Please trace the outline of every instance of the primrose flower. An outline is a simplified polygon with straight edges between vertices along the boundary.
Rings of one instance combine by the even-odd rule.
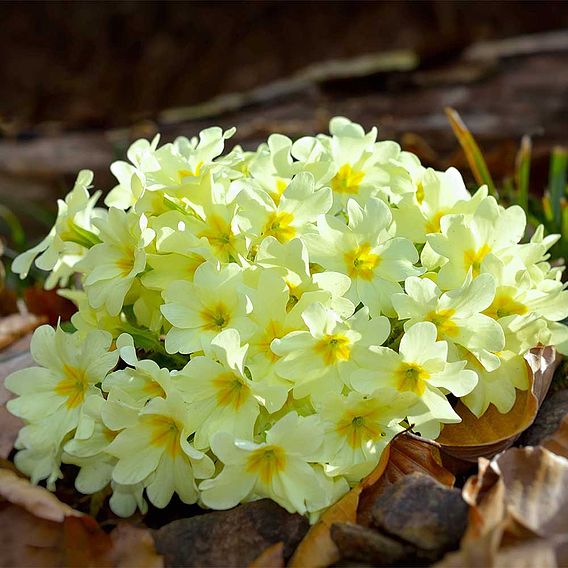
[[[51,460],[54,468],[58,470],[57,462],[60,458],[60,446],[66,436],[76,428],[79,423],[85,399],[101,393],[97,386],[117,363],[118,353],[108,351],[112,338],[106,331],[91,331],[83,341],[78,334],[67,334],[60,328],[55,329],[45,324],[36,330],[31,342],[31,355],[40,366],[15,371],[4,380],[6,388],[19,396],[6,404],[11,413],[23,419],[27,424],[20,432],[16,446],[36,455],[42,454],[40,474],[33,475],[37,480],[51,475],[46,464]]]
[[[281,358],[275,364],[276,373],[294,384],[294,398],[302,398],[309,395],[313,400],[320,399],[328,392],[340,393],[344,385],[349,385],[351,373],[368,363],[371,354],[369,346],[382,344],[389,335],[390,329],[388,319],[382,316],[369,319],[368,310],[364,307],[351,318],[343,322],[334,311],[327,309],[320,303],[314,303],[305,309],[302,316],[309,331],[294,331],[280,339],[275,339],[271,346],[272,351]]]
[[[114,389],[119,389],[123,393],[127,394],[137,407],[141,407],[155,397],[165,398],[174,388],[169,369],[162,368],[153,360],[138,360],[133,338],[127,334],[121,334],[116,341],[116,346],[122,360],[130,366],[109,374],[102,383],[102,391],[109,392]]]
[[[195,433],[194,446],[199,449],[209,448],[214,434],[221,431],[230,432],[241,439],[252,439],[254,427],[261,405],[273,413],[281,408],[287,398],[288,386],[272,384],[262,380],[254,381],[245,375],[245,359],[248,346],[242,346],[238,332],[233,329],[227,329],[218,334],[205,349],[205,356],[194,356],[185,367],[175,375],[176,385],[188,404],[188,424]]]
[[[370,197],[378,196],[383,188],[388,186],[389,176],[380,165],[393,157],[391,146],[385,156],[376,146],[377,129],[373,128],[369,133],[365,133],[362,127],[343,117],[336,117],[330,121],[330,136],[319,136],[318,140],[324,149],[319,159],[330,163],[331,167],[329,173],[330,179],[324,183],[330,186],[333,192],[334,201],[331,214],[335,214],[346,206],[348,200],[352,199],[362,204],[366,203]]]
[[[105,199],[105,204],[110,208],[112,207],[125,210],[135,205],[138,199],[143,195],[146,184],[146,172],[159,169],[159,164],[155,157],[155,152],[161,137],[157,134],[151,142],[143,139],[138,140],[131,145],[127,152],[127,158],[131,163],[121,161],[117,161],[110,165],[110,170],[119,182],[109,193]]]
[[[261,267],[277,270],[282,276],[288,288],[289,298],[286,310],[289,311],[300,302],[305,293],[324,292],[325,294],[310,294],[310,298],[328,305],[342,317],[350,317],[355,309],[354,304],[344,296],[348,291],[351,285],[349,277],[338,272],[329,271],[312,273],[309,263],[309,254],[302,239],[294,239],[286,243],[282,244],[273,237],[267,237],[261,242],[255,258],[255,264]]]
[[[364,208],[351,199],[347,204],[348,224],[346,225],[336,217],[322,216],[317,221],[317,234],[304,236],[311,258],[326,269],[343,273],[351,278],[352,284],[347,296],[357,305],[360,301],[369,308],[371,315],[385,314],[389,316],[394,316],[391,300],[392,294],[403,291],[399,283],[408,277],[421,274],[422,270],[413,266],[418,260],[418,254],[412,242],[406,239],[392,236],[388,231],[392,222],[392,215],[387,205],[379,199],[370,198]]]
[[[379,389],[368,396],[352,391],[346,396],[332,394],[327,397],[319,410],[324,424],[324,444],[322,453],[328,463],[325,468],[327,475],[346,475],[349,480],[356,482],[372,471],[377,464],[384,449],[393,437],[404,429],[400,424],[405,417],[408,409],[415,405],[418,400],[417,396],[410,391],[401,393],[393,389]]]
[[[474,280],[469,272],[462,286],[442,294],[436,284],[427,278],[410,277],[405,282],[405,294],[397,294],[393,296],[392,301],[400,319],[405,321],[405,330],[419,321],[430,321],[436,326],[438,339],[461,345],[473,353],[490,372],[499,366],[499,359],[496,353],[504,349],[505,340],[502,328],[493,320],[482,312],[490,306],[495,296],[495,278],[490,274],[483,274]]]
[[[437,172],[428,167],[421,180],[417,182],[415,192],[404,193],[393,212],[398,235],[403,236],[416,243],[425,243],[427,233],[438,233],[441,229],[441,219],[446,215],[450,214],[469,213],[473,214],[477,208],[481,200],[487,197],[487,188],[484,186],[478,190],[472,198],[465,186],[461,174],[454,168],[450,168],[444,172]]]
[[[401,340],[398,353],[388,347],[372,347],[376,356],[368,370],[357,371],[352,375],[351,382],[355,390],[365,394],[374,392],[377,388],[384,387],[393,388],[402,393],[410,392],[415,394],[428,409],[428,414],[415,414],[415,409],[409,408],[409,422],[415,424],[415,429],[426,436],[435,438],[439,433],[440,423],[453,423],[462,420],[455,412],[443,393],[448,392],[460,397],[470,393],[477,383],[478,378],[474,371],[464,369],[466,361],[447,362],[448,344],[444,341],[437,341],[438,330],[432,322],[420,322],[407,329]]]
[[[529,386],[529,373],[527,363],[523,357],[511,351],[503,351],[497,354],[501,362],[497,369],[489,371],[482,367],[476,358],[466,351],[459,349],[459,357],[467,361],[467,368],[476,372],[479,379],[475,388],[469,393],[462,397],[462,401],[478,418],[486,411],[490,404],[494,405],[500,413],[506,413],[510,411],[516,400],[516,389],[527,390]]]
[[[283,243],[303,234],[310,229],[310,225],[322,214],[327,212],[331,207],[333,199],[329,188],[323,188],[316,191],[313,175],[306,173],[299,173],[282,193],[277,205],[267,192],[247,188],[240,192],[237,198],[240,206],[239,215],[239,223],[243,230],[258,239],[271,236]]]
[[[144,515],[147,511],[147,505],[143,495],[144,488],[141,483],[130,485],[120,485],[112,480],[112,473],[117,460],[105,451],[118,433],[107,428],[101,419],[101,411],[107,401],[101,396],[92,396],[85,402],[85,412],[83,416],[87,416],[91,420],[83,420],[87,427],[80,423],[74,437],[65,444],[62,459],[63,463],[71,463],[81,468],[75,480],[75,488],[83,494],[92,494],[100,491],[110,484],[113,492],[109,502],[111,510],[116,514],[123,517],[130,517],[138,508]]]
[[[101,242],[90,249],[77,268],[86,273],[84,284],[90,304],[95,310],[104,306],[110,316],[118,315],[122,309],[125,298],[136,277],[145,269],[146,263],[145,247],[154,239],[154,232],[147,227],[147,220],[144,216],[138,217],[133,214],[128,214],[116,208],[111,208],[105,221],[95,220],[94,224],[99,228]]]
[[[197,489],[195,478],[202,479],[210,477],[214,471],[214,464],[208,456],[194,448],[187,440],[192,432],[187,423],[187,408],[180,395],[172,391],[166,398],[157,397],[153,399],[141,410],[135,423],[128,422],[128,426],[118,433],[106,451],[118,460],[113,472],[113,480],[122,485],[131,485],[144,482],[148,499],[157,507],[162,508],[167,506],[175,491],[184,503],[194,503],[197,499]]]
[[[316,417],[299,417],[295,412],[291,412],[278,421],[266,434],[266,442],[259,443],[238,439],[226,432],[219,432],[212,440],[212,450],[224,465],[223,470],[215,478],[201,482],[200,487],[202,501],[208,507],[215,509],[228,509],[239,503],[266,497],[271,498],[289,511],[305,512],[318,510],[330,504],[329,488],[331,484],[322,472],[314,468],[310,462],[323,441],[323,430]]]
[[[527,221],[521,207],[501,207],[484,186],[471,195],[454,167],[443,172],[424,167],[416,155],[341,116],[331,119],[328,133],[293,139],[275,132],[254,151],[224,148],[235,129],[207,128],[191,139],[182,137],[161,146],[159,136],[131,144],[126,159],[110,166],[118,183],[105,198],[106,210],[94,207],[100,192],[89,195],[92,172],[81,171],[70,194],[59,203],[58,219],[46,239],[14,260],[14,269],[24,278],[32,263],[49,271],[45,287],[65,286],[59,293],[75,302],[74,335],[40,326],[32,341],[32,354],[40,366],[11,374],[5,385],[18,396],[7,407],[26,422],[16,441],[15,464],[36,483],[44,479],[53,490],[63,462],[77,465],[76,490],[90,495],[111,488],[110,508],[121,517],[148,510],[146,501],[164,508],[176,492],[182,501],[220,509],[268,496],[291,512],[307,514],[312,522],[376,466],[385,447],[404,428],[435,439],[444,425],[461,421],[453,407],[456,396],[478,417],[492,405],[503,414],[513,407],[518,391],[530,387],[525,355],[535,345],[551,345],[568,354],[568,290],[562,280],[563,269],[548,252],[560,236],[544,234],[543,226],[522,242]]]
[[[432,249],[447,260],[437,275],[438,286],[443,290],[459,287],[471,269],[474,279],[484,271],[485,261],[493,256],[507,258],[512,246],[517,244],[524,234],[526,219],[523,209],[518,206],[513,206],[506,209],[500,208],[493,197],[487,197],[481,201],[473,216],[460,215],[448,215],[441,220],[441,233],[429,234],[427,240]]]
[[[214,262],[208,261],[200,266],[195,272],[193,282],[181,281],[173,282],[164,293],[165,304],[161,308],[162,313],[172,325],[166,336],[165,346],[168,353],[191,353],[202,350],[219,333],[225,329],[236,329],[243,339],[249,338],[255,327],[246,315],[250,312],[250,303],[244,292],[242,276],[243,269],[233,263],[221,266]]]
[[[65,284],[72,273],[75,265],[84,255],[86,250],[99,242],[98,231],[92,224],[93,218],[102,212],[93,209],[100,196],[100,190],[90,196],[88,189],[93,179],[93,172],[83,169],[79,174],[72,190],[67,195],[64,200],[58,200],[58,213],[56,221],[50,232],[41,242],[31,249],[19,255],[12,264],[12,270],[22,278],[26,277],[34,260],[39,269],[50,271],[58,271],[58,279],[51,279],[53,286],[59,281]]]

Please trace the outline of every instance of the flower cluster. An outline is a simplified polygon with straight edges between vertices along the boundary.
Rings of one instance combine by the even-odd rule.
[[[217,509],[268,496],[289,510],[317,515],[375,467],[384,448],[396,434],[408,428],[435,439],[444,425],[461,421],[447,396],[459,397],[478,417],[493,403],[502,414],[512,409],[517,389],[528,389],[528,371],[522,356],[538,342],[568,352],[568,328],[559,322],[568,316],[568,293],[561,282],[561,268],[550,265],[547,253],[558,237],[544,235],[541,227],[522,245],[526,222],[522,208],[500,206],[484,186],[471,196],[455,168],[442,172],[423,167],[415,156],[344,118],[333,118],[329,134],[293,140],[275,133],[253,153],[237,147],[223,155],[224,145],[234,132],[210,127],[194,139],[180,138],[169,144],[139,140],[128,149],[128,162],[116,162],[110,166],[119,183],[105,198],[106,209],[95,207],[99,194],[89,195],[92,173],[82,170],[72,191],[60,205],[55,227],[39,245],[17,258],[12,268],[24,278],[32,263],[50,272],[47,287],[62,286],[61,292],[77,304],[72,334],[45,325],[35,332],[30,350],[39,367],[14,372],[5,385],[18,396],[7,404],[12,413],[26,420],[17,442],[16,465],[36,482],[43,479],[53,488],[63,462],[78,465],[77,490],[90,494],[112,485],[111,508],[120,515],[167,505],[174,493],[183,501]]]

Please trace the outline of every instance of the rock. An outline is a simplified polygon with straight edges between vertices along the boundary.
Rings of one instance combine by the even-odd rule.
[[[568,389],[563,389],[549,394],[545,399],[536,417],[534,422],[522,435],[518,440],[517,445],[522,446],[535,446],[540,445],[543,441],[557,430],[562,420],[568,413]]]
[[[255,559],[267,548],[273,544],[282,541],[284,545],[284,558],[289,558],[309,528],[309,524],[306,518],[298,514],[291,514],[271,500],[265,499],[241,505],[228,511],[219,511],[172,522],[153,532],[158,552],[164,556],[166,566],[235,567],[246,566]]]
[[[388,566],[399,563],[405,563],[414,557],[415,549],[411,546],[402,543],[382,534],[375,530],[352,523],[336,523],[331,526],[331,536],[340,551],[342,560],[356,561],[379,566]]]
[[[462,498],[460,490],[446,487],[428,476],[416,472],[404,477],[388,488],[377,498],[372,511],[373,523],[384,533],[416,546],[433,559],[441,556],[444,552],[457,548],[467,525],[468,506]]]

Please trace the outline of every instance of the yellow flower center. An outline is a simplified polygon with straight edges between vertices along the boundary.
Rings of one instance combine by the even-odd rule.
[[[434,215],[426,224],[426,233],[439,233],[441,230],[440,222],[442,217],[447,213],[441,210],[434,214]]]
[[[492,303],[483,313],[488,316],[496,320],[505,317],[512,315],[525,315],[528,311],[527,306],[515,300],[508,294],[498,292],[495,297]]]
[[[89,385],[87,380],[84,374],[84,370],[65,364],[63,368],[64,378],[58,382],[54,389],[54,392],[59,395],[67,398],[66,404],[67,408],[72,409],[82,404],[85,396],[85,393]]]
[[[217,392],[216,395],[217,402],[220,406],[227,407],[231,407],[236,411],[250,398],[251,394],[249,387],[234,374],[228,372],[221,374],[212,381],[212,383]]]
[[[419,396],[422,396],[426,388],[426,382],[429,378],[429,373],[419,365],[412,363],[402,363],[396,372],[397,388],[400,392],[405,392],[409,391],[413,392]]]
[[[283,211],[281,212],[275,212],[271,213],[263,229],[263,236],[272,236],[279,240],[282,243],[287,242],[295,237],[297,231],[291,225],[294,220],[294,216],[290,213]]]
[[[220,301],[215,305],[205,309],[200,312],[200,316],[203,322],[202,329],[209,331],[221,331],[228,326],[231,320],[231,313],[224,303]]]
[[[477,250],[469,249],[464,252],[464,262],[467,269],[472,268],[473,277],[479,276],[480,272],[480,265],[484,258],[491,252],[491,248],[486,244],[485,244]]]
[[[158,382],[152,380],[148,380],[142,389],[145,394],[150,398],[160,397],[165,398],[166,395],[164,390]]]
[[[288,186],[288,182],[281,178],[277,178],[276,184],[275,191],[270,191],[269,193],[273,200],[276,205],[279,205],[281,197],[284,192]]]
[[[150,444],[161,447],[172,457],[181,453],[181,445],[180,440],[182,428],[173,418],[165,416],[153,415],[144,415],[141,420],[150,427],[151,435]]]
[[[207,218],[207,227],[198,234],[198,237],[206,237],[211,245],[218,253],[229,254],[234,250],[235,238],[229,223],[222,218],[216,215],[212,215]]]
[[[335,176],[331,181],[331,187],[334,192],[342,194],[357,194],[359,190],[359,187],[364,177],[365,173],[353,169],[350,164],[344,164],[339,169]]]
[[[371,252],[371,246],[365,243],[344,254],[344,260],[347,267],[347,273],[350,278],[360,278],[369,281],[374,278],[374,271],[380,262],[380,256]]]
[[[329,366],[335,364],[340,361],[347,361],[350,359],[351,347],[351,342],[347,337],[341,334],[327,334],[314,345],[314,351],[322,356],[325,364]]]
[[[424,186],[423,186],[422,182],[418,182],[416,186],[416,191],[415,195],[416,199],[419,204],[422,204],[423,201],[425,196]]]
[[[270,345],[274,339],[283,337],[287,333],[283,326],[279,321],[271,320],[267,325],[263,333],[255,343],[255,347],[266,356],[266,358],[275,363],[280,358],[271,350]]]
[[[116,266],[121,270],[121,276],[125,278],[129,276],[134,266],[135,258],[134,248],[131,246],[125,246],[123,250],[122,255],[116,262]]]
[[[336,428],[336,432],[341,435],[346,437],[348,444],[353,448],[360,448],[366,442],[370,440],[373,441],[377,440],[384,435],[382,429],[373,418],[373,412],[366,412],[355,411],[359,413],[355,414],[352,411],[348,411],[342,417],[337,424]]]
[[[202,167],[204,162],[200,161],[195,167],[192,171],[192,169],[182,169],[178,170],[177,174],[178,174],[179,183],[182,183],[183,178],[188,177],[193,177],[198,176],[200,175],[201,167]]]
[[[455,314],[455,310],[451,309],[441,309],[441,310],[429,312],[425,317],[425,321],[430,321],[436,326],[438,333],[438,340],[442,339],[444,336],[453,337],[457,336],[459,332],[458,326],[453,322],[451,318]]]
[[[286,456],[284,450],[278,446],[272,445],[267,445],[253,451],[247,460],[245,470],[250,473],[256,473],[262,482],[266,484],[270,483],[274,475],[284,470],[286,466]]]

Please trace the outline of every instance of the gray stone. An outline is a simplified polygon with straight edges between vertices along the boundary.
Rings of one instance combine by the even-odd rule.
[[[220,511],[174,521],[154,532],[157,552],[165,557],[166,566],[235,567],[245,567],[271,545],[282,540],[284,544],[284,557],[289,558],[309,528],[308,519],[298,514],[291,514],[271,500],[265,499],[241,505],[228,511]]]
[[[568,413],[568,389],[563,389],[547,395],[536,417],[534,422],[520,437],[516,445],[523,446],[536,446],[541,444],[543,440],[554,433],[558,428],[562,420]]]
[[[331,536],[339,550],[343,561],[354,561],[377,566],[389,566],[394,564],[405,563],[412,559],[415,555],[415,548],[397,541],[374,530],[354,523],[336,523],[331,526]]]
[[[375,526],[386,534],[411,544],[428,553],[427,556],[434,558],[447,551],[457,548],[467,525],[468,506],[462,498],[460,490],[446,487],[427,475],[414,473],[405,476],[384,491],[377,499],[373,507],[372,516]]]

